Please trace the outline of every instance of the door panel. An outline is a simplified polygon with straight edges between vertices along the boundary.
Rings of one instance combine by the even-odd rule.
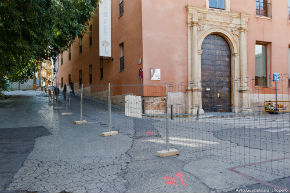
[[[231,54],[230,49],[228,44],[221,36],[215,35],[208,35],[205,39],[202,45],[201,69],[202,75],[202,89],[203,87],[202,96],[202,102],[204,110],[210,112],[231,112],[231,62],[230,64]]]

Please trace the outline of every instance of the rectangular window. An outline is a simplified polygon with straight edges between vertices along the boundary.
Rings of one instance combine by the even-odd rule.
[[[79,52],[81,55],[82,51],[82,38],[80,38],[79,41]]]
[[[271,5],[270,0],[256,0],[256,15],[264,16],[269,17],[270,17],[271,9]]]
[[[225,9],[225,0],[209,0],[209,6],[210,8]]]
[[[290,0],[288,0],[288,16],[290,20]]]
[[[288,86],[290,89],[290,47],[288,50]]]
[[[63,53],[61,53],[61,66],[63,63]]]
[[[103,78],[103,58],[100,58],[100,80],[104,79]]]
[[[63,88],[63,77],[61,77],[61,88]]]
[[[69,74],[68,77],[69,83],[72,83],[71,76],[71,74]]]
[[[71,44],[69,47],[69,60],[71,60]]]
[[[89,30],[89,46],[92,46],[92,25],[90,25]]]
[[[257,86],[266,87],[267,85],[267,45],[265,44],[257,44],[255,48],[255,58],[256,56],[255,63],[255,85]]]
[[[83,82],[82,81],[82,70],[79,70],[79,84],[80,88]]]
[[[92,84],[92,64],[90,64],[89,67],[89,83]]]
[[[119,9],[120,13],[120,17],[123,16],[124,12],[124,0],[120,0]]]
[[[124,71],[124,43],[121,43],[120,46],[120,72]]]

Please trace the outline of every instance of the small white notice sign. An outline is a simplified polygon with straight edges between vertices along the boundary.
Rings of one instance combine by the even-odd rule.
[[[151,71],[150,75],[151,73],[151,80],[161,80],[161,73],[160,69],[152,69],[152,67],[150,71]]]

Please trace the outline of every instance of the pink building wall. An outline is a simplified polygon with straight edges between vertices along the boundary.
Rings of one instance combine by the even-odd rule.
[[[143,46],[144,70],[144,84],[155,84],[169,82],[182,82],[187,83],[187,27],[186,20],[187,14],[186,9],[186,5],[194,6],[204,8],[206,7],[206,0],[142,0],[142,24]],[[251,15],[248,22],[247,41],[247,52],[248,76],[253,79],[255,76],[255,46],[257,41],[269,42],[271,49],[271,64],[270,73],[288,73],[288,58],[289,30],[288,5],[287,0],[272,1],[272,17],[270,18],[256,16],[256,5],[254,0],[231,0],[230,5],[232,11],[245,13]],[[150,81],[150,68],[161,68],[161,81]],[[269,93],[274,93],[273,88],[261,88],[262,92]],[[287,91],[288,84],[286,78],[283,84],[283,90]],[[248,83],[254,93],[256,93],[254,84]],[[272,82],[271,87],[274,86]]]

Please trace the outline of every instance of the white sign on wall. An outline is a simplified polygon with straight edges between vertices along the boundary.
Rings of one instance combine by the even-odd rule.
[[[99,0],[99,56],[107,57],[111,57],[111,13],[111,0]]]
[[[151,80],[161,80],[161,73],[160,69],[155,69],[151,68],[150,70],[151,74],[150,72],[151,78]]]

